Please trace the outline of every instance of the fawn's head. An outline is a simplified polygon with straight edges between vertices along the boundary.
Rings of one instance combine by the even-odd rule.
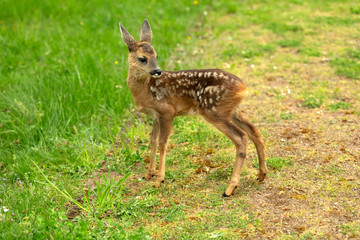
[[[149,76],[156,77],[160,77],[162,72],[157,63],[157,53],[151,45],[152,33],[151,28],[148,21],[145,19],[142,25],[140,33],[140,42],[136,41],[130,33],[123,27],[120,22],[120,29],[122,38],[124,42],[127,46],[129,50],[129,67],[134,74],[138,76],[145,77]]]

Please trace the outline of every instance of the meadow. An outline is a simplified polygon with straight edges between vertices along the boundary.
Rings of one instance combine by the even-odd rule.
[[[0,239],[356,239],[360,238],[360,26],[360,1],[311,0],[201,1],[167,1],[163,0],[115,1],[1,0],[0,5],[0,100]],[[260,130],[265,141],[269,174],[263,183],[256,181],[257,157],[253,144],[249,144],[247,158],[240,184],[232,197],[221,197],[229,181],[235,157],[233,143],[199,117],[179,117],[174,122],[167,158],[165,184],[159,189],[153,188],[154,180],[143,180],[150,154],[149,139],[152,119],[138,113],[126,84],[127,68],[127,48],[121,39],[118,23],[122,23],[137,40],[141,24],[145,18],[149,20],[154,34],[152,44],[159,56],[159,66],[166,71],[193,68],[220,68],[237,75],[247,83],[249,93],[241,108]]]

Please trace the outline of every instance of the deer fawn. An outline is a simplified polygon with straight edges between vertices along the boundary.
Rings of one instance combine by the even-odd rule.
[[[253,141],[256,147],[259,161],[259,169],[258,180],[263,182],[268,171],[266,167],[264,145],[259,130],[251,123],[242,116],[238,106],[246,94],[246,87],[243,81],[234,75],[219,69],[201,69],[177,71],[162,71],[157,64],[157,53],[151,45],[152,33],[148,20],[144,20],[140,33],[140,42],[136,41],[130,33],[120,24],[122,38],[129,50],[128,60],[129,68],[127,83],[139,111],[151,116],[154,120],[150,143],[151,154],[149,167],[145,175],[146,181],[157,175],[155,185],[156,189],[164,182],[165,174],[165,158],[167,145],[171,130],[172,122],[176,116],[185,115],[191,112],[196,112],[232,140],[236,148],[236,159],[231,181],[223,196],[228,196],[232,195],[240,180],[240,176],[245,160],[248,137]],[[156,150],[159,143],[160,160],[158,173],[156,169]]]

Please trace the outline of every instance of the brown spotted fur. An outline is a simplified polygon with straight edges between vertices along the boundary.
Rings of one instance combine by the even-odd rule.
[[[129,70],[127,82],[139,111],[154,117],[154,124],[151,136],[151,155],[149,167],[145,176],[148,181],[153,176],[157,175],[155,186],[159,188],[165,177],[165,159],[166,149],[173,119],[177,116],[193,113],[198,113],[232,140],[236,148],[236,159],[232,177],[224,196],[232,195],[240,180],[240,174],[244,164],[248,136],[253,141],[256,147],[259,159],[259,172],[258,177],[260,181],[264,180],[268,171],[266,167],[264,145],[259,130],[241,115],[238,106],[246,94],[246,87],[244,82],[235,75],[219,69],[201,69],[177,71],[163,71],[160,76],[152,75],[155,70],[161,71],[157,64],[157,55],[151,44],[152,32],[149,24],[146,19],[142,26],[140,34],[140,42],[136,41],[120,23],[120,27],[123,40],[129,49]],[[158,143],[160,154],[159,172],[156,171],[156,150]],[[147,58],[147,63],[140,62],[140,58]]]

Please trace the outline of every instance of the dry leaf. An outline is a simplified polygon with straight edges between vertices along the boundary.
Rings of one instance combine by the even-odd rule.
[[[212,168],[213,168],[217,167],[210,162],[212,161],[205,159],[207,160],[204,160],[205,167],[206,166]]]
[[[194,220],[202,220],[202,217],[196,216],[187,216],[187,219]]]
[[[78,130],[77,132],[77,129],[75,125],[71,126],[73,127],[73,133],[76,134],[77,134]]]
[[[199,174],[203,172],[209,172],[209,168],[205,166],[201,165],[203,166],[198,167],[195,172],[197,174]]]
[[[297,231],[301,233],[305,231],[306,230],[306,226],[304,225],[299,225],[301,226],[296,226],[294,227]]]
[[[143,159],[144,162],[146,163],[150,163],[150,157],[149,156],[145,156]]]
[[[208,188],[208,189],[203,190],[200,192],[207,193],[212,192],[212,189]]]
[[[215,149],[211,148],[207,149],[206,152],[207,154],[211,154],[215,153]]]

